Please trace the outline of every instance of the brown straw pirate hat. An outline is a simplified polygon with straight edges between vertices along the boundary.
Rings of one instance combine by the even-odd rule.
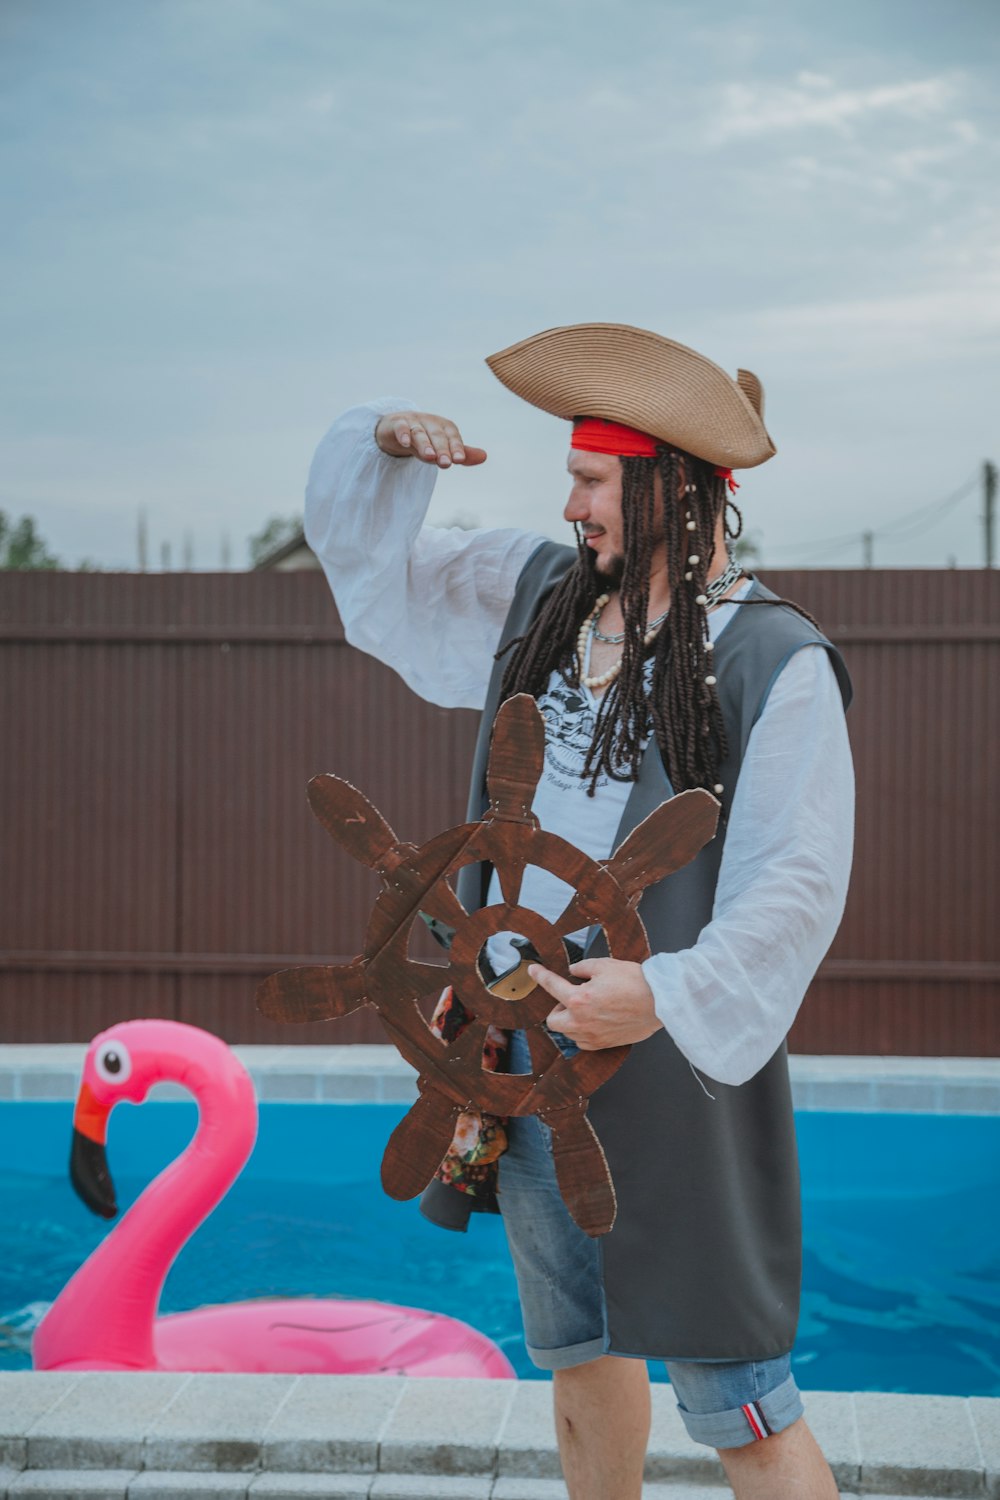
[[[625,424],[724,468],[749,468],[766,462],[777,451],[763,423],[764,395],[760,380],[748,370],[738,370],[735,380],[711,360],[684,345],[643,329],[615,323],[590,323],[548,329],[488,357],[486,362],[501,382],[525,400],[551,414],[568,419],[590,416]]]

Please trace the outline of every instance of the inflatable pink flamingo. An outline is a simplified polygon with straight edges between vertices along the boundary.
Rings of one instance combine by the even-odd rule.
[[[121,1221],[69,1281],[35,1332],[33,1358],[36,1369],[165,1370],[318,1373],[394,1373],[422,1376],[515,1377],[501,1349],[468,1325],[442,1315],[382,1303],[327,1299],[265,1300],[225,1305],[157,1317],[158,1301],[168,1270],[187,1239],[217,1205],[245,1164],[256,1138],[257,1112],[252,1080],[223,1041],[197,1028],[162,1019],[122,1022],[97,1036],[88,1049],[74,1116],[71,1179],[88,1207],[108,1219],[118,1213],[105,1153],[108,1116],[120,1100],[142,1103],[154,1082],[171,1079],[190,1089],[199,1105],[199,1126],[188,1148],[149,1185]]]

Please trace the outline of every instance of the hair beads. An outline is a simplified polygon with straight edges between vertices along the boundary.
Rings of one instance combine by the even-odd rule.
[[[707,628],[704,607],[695,598],[704,595],[706,563],[714,551],[715,522],[723,504],[724,485],[709,465],[664,445],[655,458],[622,458],[623,572],[620,597],[624,621],[621,668],[601,701],[585,769],[593,786],[602,772],[618,780],[636,777],[650,720],[676,790],[718,783],[717,766],[726,755],[725,733],[716,693],[705,681],[711,670],[706,656]],[[515,651],[503,677],[503,699],[519,692],[542,693],[552,670],[558,668],[569,683],[577,685],[578,671],[575,648],[579,632],[603,589],[592,556],[578,535],[578,561],[552,593],[530,630],[507,648]],[[655,546],[666,541],[672,607],[651,648],[644,641],[648,609],[650,563]],[[684,496],[685,504],[665,503],[662,528],[654,528],[656,471],[661,473],[665,497]],[[650,649],[655,654],[650,702],[646,702],[644,663]]]
[[[621,458],[624,566],[620,594],[624,625],[621,667],[599,704],[593,739],[585,765],[593,789],[602,771],[617,781],[636,778],[650,721],[675,792],[701,786],[720,794],[719,769],[729,754],[707,624],[707,570],[715,549],[716,523],[727,501],[725,480],[713,473],[714,466],[664,444],[655,457]],[[580,631],[606,586],[577,530],[578,559],[551,594],[528,631],[508,644],[498,655],[514,652],[502,678],[502,699],[524,691],[536,696],[545,691],[551,671],[558,669],[569,685],[579,685],[576,648]],[[649,597],[649,572],[653,550],[665,541],[671,610],[651,647],[644,643]],[[654,529],[655,473],[661,474],[665,502],[661,526]],[[651,688],[647,701],[643,665],[650,652],[654,658]],[[810,620],[807,612],[787,601],[753,600],[757,603],[785,603]]]

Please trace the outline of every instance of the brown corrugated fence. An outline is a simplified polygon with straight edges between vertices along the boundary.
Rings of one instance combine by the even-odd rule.
[[[418,700],[394,674],[346,645],[322,574],[304,572],[203,575],[0,573],[0,775],[4,828],[0,904],[0,1041],[85,1040],[118,1018],[161,1014],[205,1026],[232,1042],[382,1040],[378,1022],[368,1010],[340,1022],[291,1029],[259,1018],[252,999],[256,980],[284,964],[346,959],[359,948],[376,881],[329,840],[308,812],[303,790],[313,773],[332,770],[360,786],[403,838],[417,843],[462,818],[476,719],[470,712],[440,710]],[[791,1034],[795,1050],[811,1052],[983,1055],[997,1051],[1000,957],[997,870],[1000,715],[1000,578],[996,573],[950,570],[764,571],[769,586],[806,606],[843,650],[857,689],[849,721],[859,780],[855,871],[845,920]]]

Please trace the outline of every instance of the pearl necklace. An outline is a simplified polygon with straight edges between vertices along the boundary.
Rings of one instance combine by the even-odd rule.
[[[616,679],[621,672],[622,660],[621,656],[606,672],[593,676],[587,676],[585,670],[588,637],[592,632],[596,634],[597,621],[604,607],[609,601],[610,595],[602,594],[596,601],[593,611],[584,621],[578,634],[577,647],[577,657],[581,684],[591,690],[603,688]],[[657,634],[666,616],[666,613],[648,627],[644,635],[644,646],[650,645]]]
[[[606,593],[598,597],[593,610],[580,627],[577,642],[577,654],[580,682],[591,690],[605,687],[617,678],[621,671],[622,657],[605,672],[594,676],[587,676],[585,672],[588,638],[591,634],[597,639],[608,644],[621,644],[624,640],[624,634],[612,636],[604,635],[599,631],[597,622],[604,607],[609,601],[610,595]],[[731,554],[726,570],[705,587],[705,592],[696,596],[695,603],[706,608],[712,607],[744,573],[737,558]],[[646,647],[652,643],[668,614],[669,609],[648,626],[643,639]],[[708,676],[705,681],[714,686],[715,676]],[[712,650],[713,644],[710,640],[705,649]],[[691,556],[689,563],[696,563],[698,559]],[[690,579],[692,574],[686,573],[685,578]]]

